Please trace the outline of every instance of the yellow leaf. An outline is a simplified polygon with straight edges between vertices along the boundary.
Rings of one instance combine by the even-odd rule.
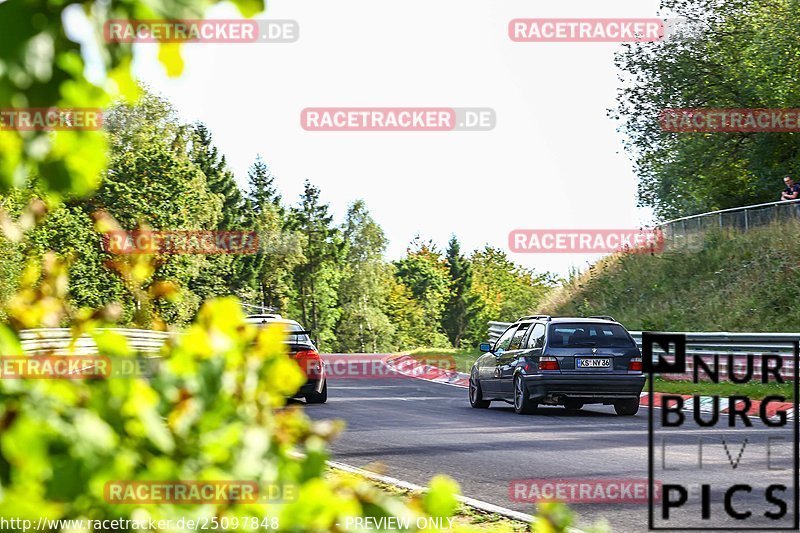
[[[109,78],[116,86],[116,90],[117,94],[126,100],[131,103],[139,99],[140,89],[132,74],[131,69],[132,57],[124,57],[119,65],[109,72]]]
[[[168,76],[175,77],[181,75],[184,67],[184,62],[180,53],[180,43],[160,43],[158,58],[160,62],[165,66]]]
[[[243,16],[249,18],[266,10],[266,0],[233,0],[233,3],[236,5]]]

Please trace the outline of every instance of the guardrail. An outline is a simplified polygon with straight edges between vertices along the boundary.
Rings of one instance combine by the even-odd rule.
[[[72,331],[68,328],[41,328],[20,331],[20,338],[23,351],[27,354],[34,355],[45,353],[56,355],[92,355],[98,352],[97,344],[91,335],[83,335],[73,340]],[[98,328],[95,332],[111,332],[124,336],[132,350],[139,353],[149,354],[158,353],[167,339],[176,334],[169,332],[122,328]]]
[[[502,334],[512,323],[508,323],[491,321],[488,322],[489,326],[488,333],[488,341],[493,344],[497,341]]]
[[[709,366],[718,356],[720,370],[727,375],[729,365],[733,363],[733,369],[739,376],[748,370],[748,354],[773,354],[781,356],[783,363],[783,375],[787,378],[793,374],[795,361],[794,350],[794,342],[800,341],[800,333],[743,333],[721,332],[669,332],[686,335],[687,345],[686,353],[690,356],[700,356]],[[494,343],[512,323],[490,321],[488,330],[489,342]],[[642,331],[629,331],[640,350],[642,345]],[[693,371],[693,357],[687,357],[687,374],[673,377],[684,379]],[[761,374],[760,365],[754,365],[754,377],[759,378]],[[654,360],[658,357],[659,351],[654,349]]]

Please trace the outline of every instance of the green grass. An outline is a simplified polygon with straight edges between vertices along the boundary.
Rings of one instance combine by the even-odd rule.
[[[785,397],[787,402],[794,400],[793,382],[785,382],[781,384],[773,383],[764,384],[756,383],[737,384],[728,382],[722,382],[718,384],[709,382],[693,383],[689,381],[675,381],[656,378],[654,388],[656,392],[671,393],[685,395],[692,395],[696,394],[707,396],[719,395],[721,397],[727,397],[733,395],[744,395],[751,399],[759,400],[771,395],[779,395]],[[648,391],[649,384],[643,390]]]
[[[494,533],[518,533],[529,531],[529,524],[507,518],[498,514],[485,512],[460,503],[454,515],[453,529],[448,532],[453,533],[470,532],[479,530]],[[371,479],[362,478],[384,492],[402,497],[408,502],[411,498],[419,494],[404,488]],[[533,507],[529,512],[533,511]]]
[[[653,255],[645,254],[616,255],[605,258],[549,295],[537,311],[557,316],[612,315],[630,330],[680,331],[785,332],[798,331],[797,317],[800,313],[800,246],[796,237],[800,232],[800,223],[792,221],[754,229],[747,233],[713,231],[689,247]]]

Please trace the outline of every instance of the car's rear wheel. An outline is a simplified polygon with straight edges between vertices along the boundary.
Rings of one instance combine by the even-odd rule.
[[[568,410],[574,411],[575,410],[579,410],[583,408],[584,407],[584,403],[579,401],[573,400],[566,400],[564,404],[564,407]]]
[[[638,413],[639,407],[639,398],[633,398],[635,399],[620,400],[614,403],[615,412],[621,416],[632,416]]]
[[[529,394],[527,386],[524,380],[518,374],[514,379],[514,409],[517,414],[528,414],[535,410],[537,404],[531,400]]]
[[[478,380],[475,372],[474,369],[469,378],[469,395],[470,405],[474,408],[479,408],[484,409],[489,407],[491,402],[483,399],[479,380]]]
[[[313,392],[306,395],[305,397],[308,404],[322,404],[326,403],[327,399],[327,381],[324,381],[322,389],[320,393]]]

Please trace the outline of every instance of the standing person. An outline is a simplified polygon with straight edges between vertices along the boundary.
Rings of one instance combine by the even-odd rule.
[[[800,198],[800,184],[795,184],[794,180],[789,176],[785,176],[784,181],[786,187],[781,195],[781,200],[794,200]]]

